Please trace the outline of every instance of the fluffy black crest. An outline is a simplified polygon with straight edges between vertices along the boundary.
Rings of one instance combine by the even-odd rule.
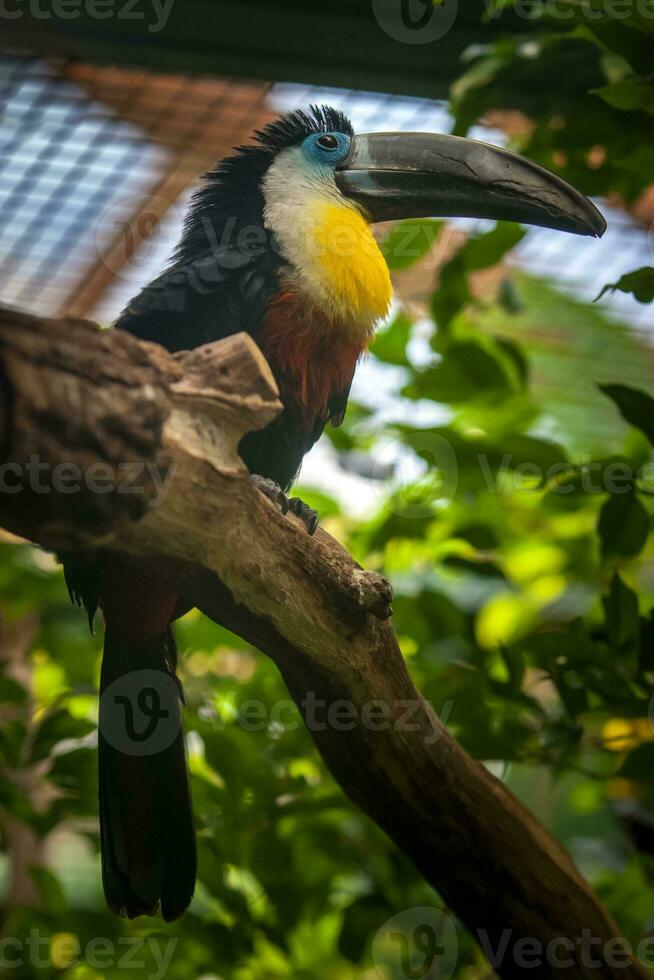
[[[311,105],[307,111],[298,110],[284,114],[260,131],[255,132],[254,136],[258,143],[275,152],[287,147],[298,144],[312,133],[339,132],[354,135],[352,124],[341,111],[328,106]]]

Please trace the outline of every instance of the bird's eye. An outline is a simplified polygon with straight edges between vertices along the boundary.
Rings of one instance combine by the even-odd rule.
[[[328,133],[310,134],[303,142],[302,147],[303,151],[308,158],[322,166],[335,167],[347,156],[350,148],[350,138],[347,134],[339,132],[326,132]]]
[[[316,143],[321,149],[331,151],[339,148],[340,143],[337,137],[331,134],[325,134],[317,138]]]

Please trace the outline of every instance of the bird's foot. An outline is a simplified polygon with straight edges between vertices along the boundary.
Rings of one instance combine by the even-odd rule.
[[[286,515],[289,511],[299,518],[304,524],[309,534],[313,535],[318,525],[319,518],[317,512],[299,498],[295,497],[289,498],[279,485],[272,480],[257,474],[252,474],[252,481],[258,489],[274,503],[280,507],[282,514]]]
[[[290,505],[290,501],[286,494],[279,485],[272,480],[257,474],[252,474],[251,477],[253,483],[266,497],[279,506],[284,515],[288,512]]]
[[[313,535],[318,526],[319,516],[317,512],[308,505],[300,498],[293,497],[289,501],[289,510],[298,517],[305,525],[309,535]]]

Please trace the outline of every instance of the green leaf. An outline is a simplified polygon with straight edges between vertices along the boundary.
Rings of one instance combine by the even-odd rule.
[[[21,703],[25,701],[27,696],[27,691],[18,682],[7,676],[0,676],[0,702],[9,703]]]
[[[59,913],[64,910],[67,906],[64,892],[60,883],[56,876],[44,866],[30,865],[28,871],[36,887],[42,903],[48,911]]]
[[[504,278],[500,284],[498,291],[497,298],[498,302],[502,309],[511,315],[517,314],[522,312],[524,308],[518,293],[512,280],[508,278]]]
[[[633,148],[626,156],[619,160],[620,167],[621,166],[637,175],[641,174],[654,172],[654,146],[650,145],[641,145]]]
[[[512,690],[517,694],[521,691],[524,676],[527,664],[523,651],[518,647],[508,647],[501,645],[499,649],[499,653],[506,665],[509,677],[509,683]]]
[[[32,747],[31,760],[33,762],[47,757],[56,744],[66,739],[75,739],[82,738],[95,729],[94,725],[87,720],[71,716],[68,711],[61,709],[45,717],[37,730]]]
[[[380,897],[366,895],[357,899],[344,910],[343,921],[338,943],[339,953],[354,963],[359,963],[362,959],[368,946],[370,938],[393,913],[393,907]]]
[[[654,609],[651,609],[648,617],[641,617],[640,624],[640,666],[641,672],[650,671],[654,671]]]
[[[640,633],[640,625],[638,611],[638,597],[634,592],[621,578],[618,573],[613,573],[608,596],[603,597],[602,601],[604,608],[607,633],[611,644],[614,649],[619,651],[630,646],[638,645]]]
[[[457,115],[456,125],[453,131],[455,135],[464,136],[468,130],[473,112],[464,111],[464,106],[468,100],[473,101],[478,90],[482,90],[494,80],[504,65],[504,59],[492,54],[483,57],[477,58],[467,70],[452,82],[451,89],[451,104]]]
[[[638,554],[646,543],[650,528],[650,517],[635,492],[629,491],[625,493],[611,495],[602,507],[599,518],[598,529],[602,545],[602,552],[605,557],[618,557],[631,558]]]
[[[654,743],[650,742],[641,745],[631,751],[625,760],[619,772],[620,777],[641,781],[650,782],[654,781]]]
[[[654,445],[654,399],[644,391],[620,384],[599,384],[600,390],[616,404],[623,418],[630,424],[644,433],[652,445]]]
[[[401,310],[390,324],[381,331],[377,333],[370,350],[377,359],[387,363],[404,366],[407,364],[406,347],[410,337],[414,321],[405,313]]]
[[[468,271],[478,270],[491,267],[499,263],[506,253],[518,244],[524,236],[526,232],[520,225],[508,222],[502,222],[489,232],[473,238],[462,248],[461,253]]]
[[[470,239],[450,261],[444,265],[440,273],[438,286],[431,297],[431,312],[438,326],[442,328],[448,326],[455,315],[473,299],[467,282],[469,273],[493,266],[500,262],[504,255],[523,238],[525,231],[518,224],[500,223],[491,231]]]
[[[507,433],[502,438],[498,446],[502,453],[505,463],[511,468],[522,467],[526,464],[532,464],[540,470],[544,479],[548,473],[553,467],[559,473],[563,464],[567,463],[566,453],[561,445],[551,440],[538,438],[520,433]]]
[[[654,115],[654,85],[634,77],[616,82],[603,87],[591,90],[597,95],[614,108],[625,111],[643,110]]]
[[[304,486],[300,482],[294,488],[292,497],[299,497],[307,505],[317,511],[320,518],[332,517],[341,513],[341,508],[338,500],[323,492]]]
[[[615,283],[605,285],[597,297],[598,300],[608,291],[620,291],[624,293],[631,293],[637,301],[646,304],[654,302],[654,267],[644,267],[624,275]]]
[[[518,376],[522,383],[526,386],[529,376],[529,366],[524,352],[520,346],[513,341],[500,337],[496,337],[496,343],[506,357],[511,361],[515,368]]]
[[[391,271],[398,271],[408,268],[416,263],[429,252],[441,232],[444,222],[431,219],[410,219],[398,223],[390,231],[381,244],[381,250],[388,266]]]
[[[507,392],[511,390],[511,381],[500,359],[480,344],[470,341],[461,341],[450,344],[442,361],[436,365],[416,374],[411,384],[405,388],[403,393],[413,398],[430,398],[434,400],[449,403],[458,403],[495,393]]]
[[[464,260],[460,253],[449,262],[441,270],[438,287],[432,295],[430,303],[432,316],[441,330],[447,328],[453,318],[472,298],[469,288]]]
[[[26,728],[24,723],[19,719],[13,719],[3,724],[0,740],[0,753],[3,758],[11,768],[18,768],[21,764],[21,758],[26,738]]]

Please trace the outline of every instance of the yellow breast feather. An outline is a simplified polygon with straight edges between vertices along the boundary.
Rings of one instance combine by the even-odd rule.
[[[313,246],[310,250],[315,281],[321,283],[321,289],[337,316],[345,321],[359,324],[371,331],[375,323],[387,315],[392,295],[392,288],[388,268],[367,222],[354,208],[336,203],[320,202],[313,214]]]

